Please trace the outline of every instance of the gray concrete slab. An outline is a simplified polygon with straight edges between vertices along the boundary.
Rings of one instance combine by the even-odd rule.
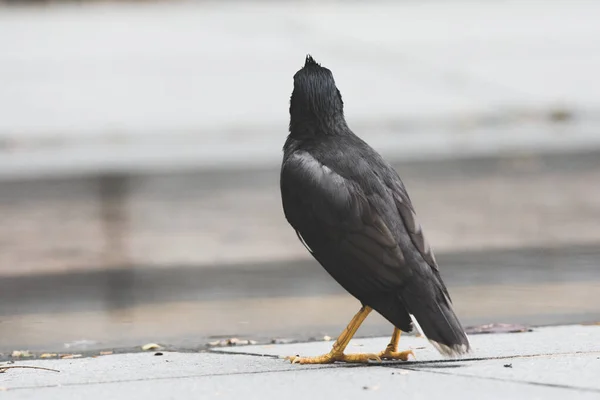
[[[505,358],[557,354],[592,353],[600,355],[600,326],[591,325],[589,326],[565,326],[536,328],[531,332],[500,334],[479,334],[470,336],[473,352],[468,358],[475,358],[482,359],[494,357]],[[282,356],[297,354],[303,356],[313,356],[328,352],[333,342],[319,342],[279,345],[265,345],[225,348],[215,351],[250,354]],[[417,361],[425,361],[442,360],[440,356],[424,337],[406,336],[401,337],[401,348],[415,349]],[[356,339],[351,342],[348,352],[378,352],[384,349],[390,338],[372,338],[370,339]]]
[[[59,373],[39,370],[11,369],[0,375],[0,395],[4,400],[38,398],[53,399],[106,398],[117,399],[146,398],[151,399],[201,397],[265,399],[278,398],[300,399],[309,396],[319,398],[388,398],[402,394],[402,398],[417,399],[443,398],[456,399],[471,397],[490,399],[522,398],[533,399],[558,399],[566,397],[577,399],[600,399],[600,385],[596,378],[600,373],[600,353],[598,349],[600,327],[567,326],[541,329],[525,334],[475,335],[471,338],[480,358],[444,361],[428,350],[418,350],[419,361],[362,366],[343,365],[313,366],[292,365],[279,358],[258,356],[263,353],[288,355],[291,345],[263,347],[251,346],[233,349],[218,354],[206,353],[183,354],[166,352],[160,357],[152,353],[113,355],[85,359],[18,361],[13,366],[30,365],[60,369]],[[387,338],[356,340],[353,351],[379,350]],[[292,344],[295,349],[302,349],[308,354],[317,354],[329,348],[329,343]],[[404,338],[402,344],[421,345],[424,339]],[[234,354],[244,352],[253,354]]]
[[[124,381],[130,381],[222,375],[235,375],[249,373],[288,371],[293,371],[295,367],[288,363],[270,358],[247,356],[233,356],[221,354],[205,353],[181,353],[163,352],[163,356],[155,356],[155,351],[144,353],[103,356],[94,358],[24,361],[18,361],[13,365],[34,365],[40,367],[60,370],[60,373],[39,370],[13,369],[0,376],[0,385],[12,389],[31,387],[61,386],[112,383]],[[302,369],[315,367],[303,367]]]
[[[430,366],[417,366],[413,368],[422,371],[427,371],[447,374],[450,370],[452,375],[493,379],[508,381],[568,387],[576,387],[600,391],[600,381],[598,377],[600,373],[600,352],[585,354],[573,354],[525,357],[516,357],[512,359],[499,359],[447,364],[437,364]]]
[[[600,393],[585,391],[574,388],[556,388],[526,383],[485,379],[479,379],[425,372],[392,372],[386,368],[371,367],[366,368],[338,368],[315,371],[298,370],[279,373],[272,372],[236,375],[187,377],[172,379],[151,379],[140,381],[126,381],[106,383],[97,385],[71,385],[47,388],[27,388],[7,391],[0,396],[8,400],[41,398],[63,400],[88,398],[95,399],[130,399],[134,398],[153,399],[205,398],[248,399],[284,399],[296,400],[309,398],[320,399],[387,399],[400,397],[404,399],[456,399],[473,398],[505,400],[510,399],[537,399],[542,400],[561,399],[567,396],[571,399],[599,399]]]

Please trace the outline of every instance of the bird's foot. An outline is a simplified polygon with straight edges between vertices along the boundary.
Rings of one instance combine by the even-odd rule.
[[[365,364],[370,363],[380,363],[382,360],[379,355],[375,354],[362,353],[352,354],[335,353],[331,352],[330,353],[314,357],[309,357],[289,356],[284,358],[294,364],[327,364],[336,362],[355,363],[361,363]]]
[[[387,349],[379,353],[378,356],[383,360],[397,360],[408,361],[410,355],[412,355],[416,360],[416,356],[412,350],[407,350],[399,352],[398,351],[394,351],[388,348]]]

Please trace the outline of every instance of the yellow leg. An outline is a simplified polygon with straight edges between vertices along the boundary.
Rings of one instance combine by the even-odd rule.
[[[340,334],[329,353],[315,357],[308,357],[290,356],[285,358],[293,363],[306,364],[323,364],[332,363],[338,361],[352,363],[357,363],[380,362],[381,358],[376,354],[356,354],[346,355],[343,353],[351,339],[372,310],[369,306],[363,306],[357,314],[353,318],[344,331]]]
[[[379,353],[378,355],[381,359],[390,360],[398,360],[407,361],[410,355],[415,356],[412,350],[407,350],[402,352],[398,352],[398,346],[401,334],[401,330],[395,327],[390,341],[385,350]]]

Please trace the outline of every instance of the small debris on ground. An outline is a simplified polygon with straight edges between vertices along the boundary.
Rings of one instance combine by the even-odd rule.
[[[16,358],[27,358],[34,357],[33,353],[32,355],[28,350],[16,350],[12,352],[11,357]]]
[[[82,356],[82,354],[61,354],[59,357],[62,359],[70,359],[81,358]]]
[[[403,370],[399,370],[401,371],[393,372],[392,371],[392,375],[405,375],[409,374],[409,371]]]
[[[466,334],[478,334],[501,333],[512,333],[531,332],[533,331],[529,326],[517,324],[495,323],[465,328]]]
[[[510,364],[504,364],[504,367],[507,368],[512,368],[512,363],[508,363]]]
[[[157,352],[153,355],[156,356],[163,356],[163,353],[161,352]]]
[[[9,366],[0,366],[0,374],[5,373],[10,369],[32,369],[48,371],[55,372],[60,372],[60,371],[53,369],[41,367],[33,366],[18,366],[13,365]]]
[[[363,386],[363,390],[378,390],[379,388],[379,386]]]
[[[236,338],[228,338],[230,339],[216,340],[218,341],[209,342],[208,345],[212,347],[224,347],[231,346],[248,345],[252,345],[257,344],[257,342],[253,340],[242,339]]]
[[[147,344],[142,346],[142,350],[144,351],[157,350],[161,349],[161,347],[159,344],[153,343],[149,343]]]
[[[274,338],[271,340],[271,344],[287,344],[296,343],[297,341],[297,340],[289,338]]]
[[[115,352],[111,351],[102,351],[99,353],[101,356],[110,355],[111,355]]]
[[[321,337],[311,337],[307,340],[310,342],[319,341],[329,341],[333,339],[330,336],[326,335],[325,335]]]

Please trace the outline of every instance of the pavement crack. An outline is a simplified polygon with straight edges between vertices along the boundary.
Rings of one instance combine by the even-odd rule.
[[[264,354],[248,352],[238,351],[233,351],[211,350],[207,350],[207,352],[212,354],[227,355],[251,356],[255,357],[268,358],[278,359],[281,357],[280,356],[269,354]]]
[[[376,365],[389,367],[402,365],[406,366],[438,364],[455,364],[461,362],[467,362],[486,361],[501,360],[516,359],[535,358],[563,356],[591,355],[596,354],[600,355],[600,351],[582,351],[578,352],[548,353],[543,353],[527,355],[511,355],[503,356],[481,357],[462,358],[452,359],[427,360],[423,361],[389,361],[378,364],[369,364],[369,366]],[[230,355],[247,356],[277,359],[283,359],[280,355],[264,354],[254,352],[234,351],[208,350],[209,353],[223,355]],[[337,366],[348,365],[352,365],[350,364],[336,363]],[[356,364],[356,366],[366,366],[361,364]]]
[[[9,388],[9,391],[39,389],[44,389],[64,387],[94,386],[98,385],[115,384],[141,382],[171,380],[180,380],[187,379],[206,378],[224,376],[254,375],[274,373],[280,373],[300,371],[304,371],[330,369],[333,365],[303,367],[289,368],[278,370],[261,370],[255,371],[233,372],[199,374],[176,376],[148,377],[134,379],[116,380],[111,380],[92,382],[82,382],[60,383],[54,384],[13,387]]]
[[[462,377],[474,379],[497,381],[501,382],[522,384],[525,385],[529,385],[562,389],[596,393],[600,393],[600,389],[559,384],[548,383],[525,380],[517,380],[513,379],[484,376],[480,376],[471,374],[455,373],[436,370],[406,367],[402,367],[401,369],[409,370],[415,372],[422,372],[445,375]]]

